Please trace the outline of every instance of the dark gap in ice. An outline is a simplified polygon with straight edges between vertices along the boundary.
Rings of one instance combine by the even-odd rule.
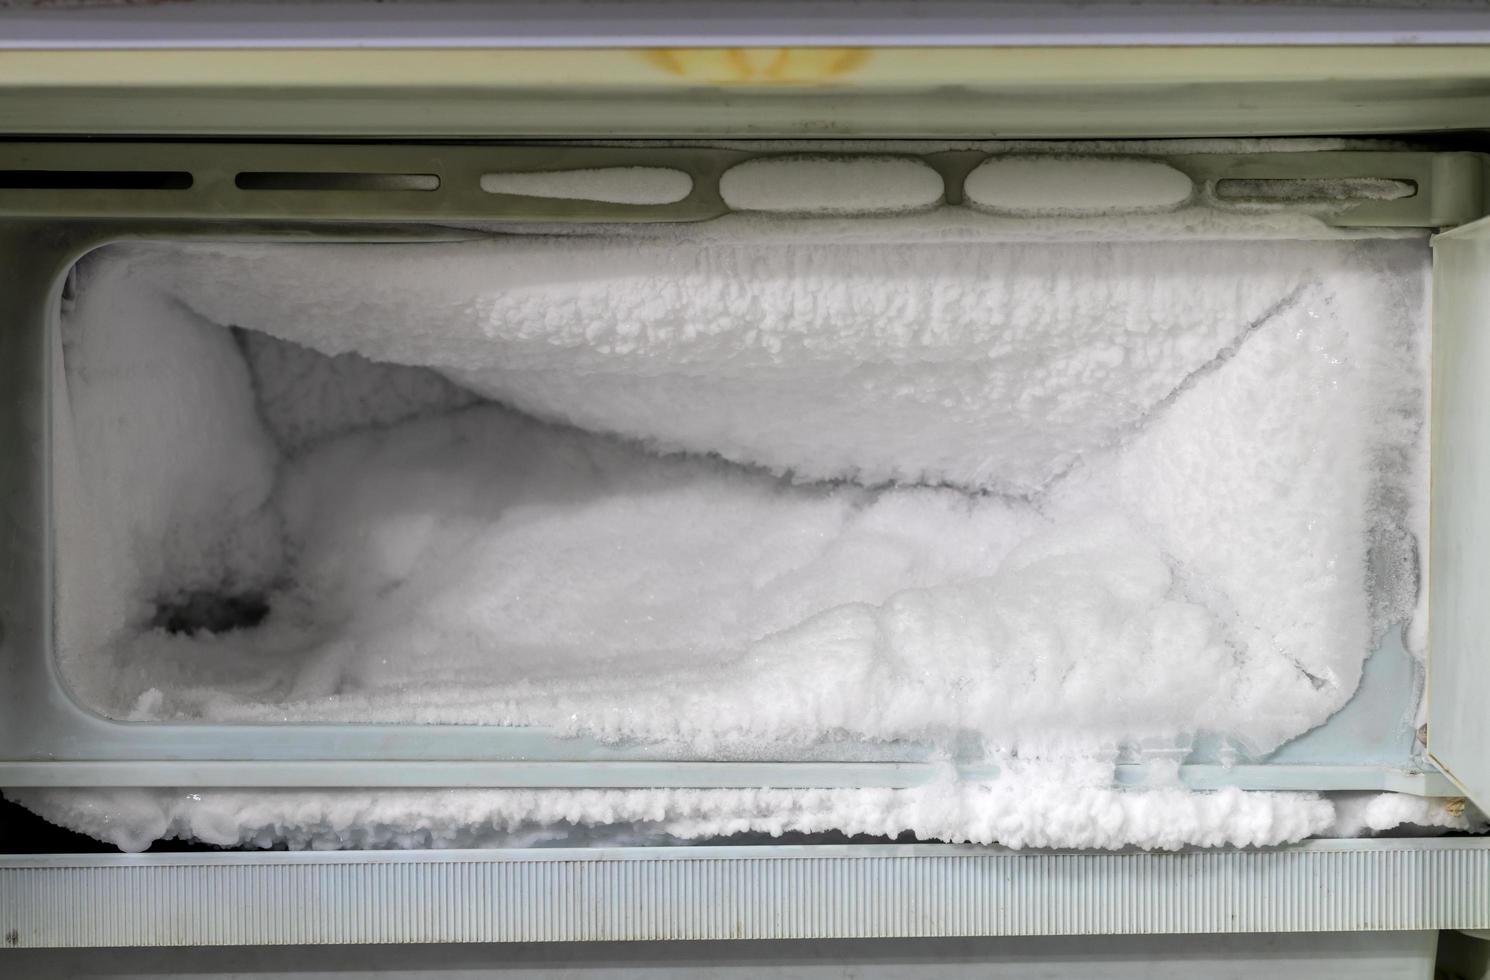
[[[262,623],[271,608],[265,595],[254,593],[228,594],[206,591],[192,591],[157,600],[150,627],[172,634],[222,633],[255,627]]]

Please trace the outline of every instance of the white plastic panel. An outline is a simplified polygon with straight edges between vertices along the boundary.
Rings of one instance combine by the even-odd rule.
[[[1490,219],[1482,219],[1434,239],[1434,306],[1431,504],[1429,587],[1428,747],[1430,755],[1460,788],[1482,808],[1490,806],[1490,626]]]

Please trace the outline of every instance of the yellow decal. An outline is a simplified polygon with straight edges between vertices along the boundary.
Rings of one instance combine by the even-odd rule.
[[[840,78],[859,69],[869,60],[870,50],[861,48],[776,48],[683,49],[655,49],[639,52],[648,63],[676,77],[707,84],[785,84],[790,85],[825,82]]]

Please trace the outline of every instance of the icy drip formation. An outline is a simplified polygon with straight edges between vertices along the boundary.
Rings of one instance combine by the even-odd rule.
[[[61,545],[64,666],[73,685],[109,713],[136,717],[444,721],[546,725],[617,739],[668,742],[680,751],[782,755],[827,737],[950,742],[973,732],[986,756],[1016,772],[1030,758],[1054,778],[1127,742],[1219,731],[1263,751],[1325,719],[1352,694],[1375,630],[1405,617],[1414,600],[1413,536],[1421,529],[1424,250],[1421,243],[1177,242],[1058,244],[846,242],[712,231],[635,241],[590,237],[414,247],[116,248],[94,260],[66,329],[68,379],[81,468],[64,500],[107,535]],[[171,635],[149,627],[152,606],[176,592],[267,590],[271,612],[261,626],[218,635]],[[904,821],[901,828],[972,840],[1017,838],[997,791],[984,815]],[[196,560],[161,561],[184,527],[202,527]],[[1256,839],[1213,813],[1227,842],[1293,839],[1288,819]],[[1167,842],[1161,831],[1119,821],[1115,842]],[[1096,819],[1105,804],[1070,802],[1042,819]],[[439,375],[508,406],[476,405]],[[1180,843],[1218,842],[1199,829]]]

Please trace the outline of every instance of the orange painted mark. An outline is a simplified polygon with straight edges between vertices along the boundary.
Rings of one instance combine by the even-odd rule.
[[[861,69],[870,59],[872,51],[861,48],[730,48],[726,49],[651,49],[638,52],[648,64],[672,76],[696,82],[721,85],[744,84],[806,85],[836,81]]]

